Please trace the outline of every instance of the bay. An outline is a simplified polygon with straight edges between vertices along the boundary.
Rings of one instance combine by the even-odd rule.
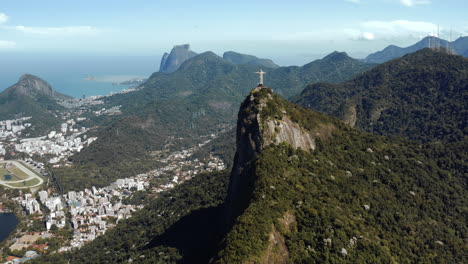
[[[152,56],[98,56],[70,54],[23,54],[15,53],[9,54],[0,52],[0,92],[6,89],[17,82],[21,75],[25,73],[33,74],[49,83],[53,89],[65,94],[76,98],[80,98],[84,96],[103,95],[108,95],[114,92],[119,92],[130,87],[122,85],[114,85],[112,84],[136,78],[148,78],[153,72],[157,71],[157,66],[159,63],[158,57]]]

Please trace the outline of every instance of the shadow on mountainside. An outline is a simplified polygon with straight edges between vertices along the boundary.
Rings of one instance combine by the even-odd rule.
[[[208,263],[210,259],[216,252],[217,246],[224,236],[222,223],[223,211],[223,205],[220,206],[200,209],[192,212],[188,215],[183,217],[169,228],[161,235],[156,237],[148,244],[148,248],[152,248],[160,246],[176,248],[183,257],[179,263]]]

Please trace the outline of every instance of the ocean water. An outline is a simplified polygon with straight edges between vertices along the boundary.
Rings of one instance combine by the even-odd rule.
[[[83,96],[102,95],[107,95],[113,92],[118,92],[128,88],[128,86],[114,85],[111,83],[124,81],[135,78],[146,78],[159,69],[160,56],[104,56],[84,54],[85,55],[69,54],[43,54],[9,53],[0,53],[0,93],[4,90],[17,82],[20,76],[25,73],[33,74],[45,80],[56,90],[67,95],[79,98]],[[85,80],[91,76],[93,80]]]
[[[18,221],[16,217],[13,213],[0,213],[0,242],[1,242],[9,236],[9,235],[14,229],[18,223]]]

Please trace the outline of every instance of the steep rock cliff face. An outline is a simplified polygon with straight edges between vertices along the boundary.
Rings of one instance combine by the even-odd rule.
[[[225,212],[229,224],[225,238],[214,262],[223,264],[238,263],[406,263],[461,262],[466,230],[466,221],[462,215],[466,200],[465,167],[456,156],[462,154],[448,150],[440,160],[435,159],[437,150],[390,139],[359,131],[338,120],[301,107],[285,101],[266,87],[256,87],[241,105],[237,130],[237,150],[235,162],[231,176]],[[378,118],[381,107],[370,114],[368,118]],[[455,162],[447,167],[447,159],[451,159]],[[457,234],[450,230],[461,230]]]
[[[189,59],[197,55],[199,55],[198,54],[190,50],[190,46],[189,44],[186,44],[182,45],[174,46],[170,54],[165,53],[162,58],[160,66],[160,72],[172,73],[173,72],[179,69],[182,64]]]
[[[254,159],[256,154],[260,152],[264,147],[273,144],[287,143],[294,148],[299,148],[306,151],[314,150],[316,146],[315,142],[317,138],[328,138],[336,126],[331,122],[324,122],[323,115],[315,113],[317,120],[311,122],[305,125],[296,122],[297,118],[301,113],[285,101],[278,96],[274,94],[272,89],[267,87],[258,87],[253,90],[242,104],[238,115],[237,134],[237,143],[236,165],[233,171],[234,175],[240,174],[245,164]],[[310,115],[313,111],[308,111]],[[288,111],[286,108],[293,109]]]
[[[306,125],[298,123],[298,116],[302,114],[301,110],[294,109],[292,105],[273,93],[272,89],[267,87],[258,87],[252,90],[241,106],[238,117],[236,145],[237,149],[228,192],[226,211],[226,220],[229,228],[246,207],[252,197],[256,179],[253,171],[257,154],[270,145],[286,144],[296,149],[301,149],[308,152],[316,149],[316,140],[329,138],[336,127],[334,123],[320,114],[315,114],[317,118]],[[268,240],[269,245],[261,257],[263,263],[288,263],[288,251],[281,233],[273,224]],[[282,228],[287,230],[295,221],[294,214],[288,213],[279,221],[283,223]],[[306,110],[309,115],[313,111]]]

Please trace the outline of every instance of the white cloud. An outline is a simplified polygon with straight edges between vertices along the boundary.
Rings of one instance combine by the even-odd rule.
[[[5,23],[7,20],[8,22],[9,17],[5,14],[4,13],[0,13],[0,24]]]
[[[361,35],[361,39],[364,40],[373,40],[375,39],[375,35],[373,33],[369,32],[363,32]]]
[[[411,7],[416,5],[420,5],[431,4],[431,1],[425,0],[400,0],[400,3],[405,6]]]
[[[11,41],[8,41],[0,40],[0,49],[7,49],[14,48],[16,45],[16,43]]]
[[[346,0],[344,1],[356,4],[360,4],[361,2],[361,0]]]
[[[353,29],[344,29],[343,32],[344,32],[344,36],[346,36],[348,40],[361,41],[371,41],[376,39],[376,37],[374,33],[370,32]]]
[[[427,22],[418,21],[398,20],[392,21],[368,21],[361,23],[362,27],[371,29],[378,30],[384,33],[409,33],[407,32],[421,33],[421,32],[425,33],[434,31],[438,27],[435,24]]]
[[[100,33],[99,29],[95,28],[96,27],[85,26],[63,27],[29,27],[20,25],[13,28],[24,33],[30,34],[45,35],[67,35],[71,36],[75,35],[82,36],[96,35]]]

